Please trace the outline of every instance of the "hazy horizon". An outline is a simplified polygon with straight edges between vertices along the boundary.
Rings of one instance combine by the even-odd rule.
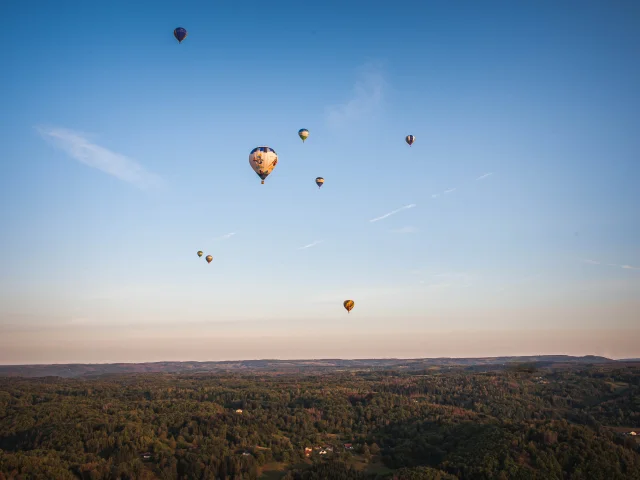
[[[454,358],[543,355],[602,356],[612,359],[637,358],[638,329],[615,330],[593,329],[585,333],[563,330],[533,331],[433,331],[419,335],[413,332],[405,335],[382,333],[375,334],[328,336],[315,336],[316,347],[307,345],[309,338],[294,334],[289,336],[267,336],[229,335],[215,338],[204,335],[194,340],[193,334],[156,336],[149,339],[144,329],[128,329],[127,334],[116,338],[102,338],[91,341],[92,360],[87,361],[85,348],[81,343],[85,332],[79,332],[78,337],[65,340],[63,335],[35,343],[37,353],[20,351],[21,338],[12,346],[4,342],[2,349],[15,360],[8,362],[3,358],[1,365],[81,363],[137,363],[171,361],[229,361],[269,359],[286,360],[316,359],[429,358],[449,357]],[[176,351],[190,351],[190,355],[170,353]],[[59,343],[58,348],[51,348],[50,343]],[[240,352],[252,351],[252,356]]]
[[[590,354],[618,358],[640,358],[640,134],[640,64],[634,60],[640,47],[640,1],[580,3],[487,1],[465,6],[416,0],[372,6],[332,0],[316,5],[256,2],[217,4],[159,1],[149,8],[118,0],[103,5],[72,1],[61,4],[12,2],[0,8],[7,24],[20,26],[19,41],[0,51],[7,73],[0,78],[4,95],[0,154],[0,364],[334,357],[346,358]],[[279,154],[279,163],[263,186],[248,164],[250,150],[268,144]],[[252,35],[250,26],[269,23],[269,35]],[[172,36],[179,25],[190,33],[181,45]],[[196,255],[198,249],[215,257],[210,265]],[[348,315],[341,303],[352,298],[356,306]],[[304,144],[296,134],[303,127],[311,133]],[[416,136],[411,148],[403,140],[408,133]],[[326,180],[321,190],[314,183],[318,175]]]

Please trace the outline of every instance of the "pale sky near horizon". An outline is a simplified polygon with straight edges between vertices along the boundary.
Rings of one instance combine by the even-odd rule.
[[[34,3],[4,2],[0,13],[13,34],[0,52],[2,99],[0,137],[0,364],[185,360],[473,356],[559,354],[640,357],[640,68],[640,2],[488,0],[480,4],[410,0],[401,4],[335,0],[301,6],[299,2],[157,2],[135,5],[121,0],[100,4],[77,0],[56,4],[41,0]],[[279,164],[263,185],[247,163],[250,150],[268,144],[279,154]],[[173,37],[174,27],[185,26],[190,34],[181,45]],[[195,255],[199,249],[215,257],[210,265]],[[341,303],[349,297],[356,305],[348,315]],[[296,134],[301,127],[310,129],[304,145]],[[408,133],[417,137],[411,148],[403,140]],[[326,180],[320,191],[313,181],[319,175]]]

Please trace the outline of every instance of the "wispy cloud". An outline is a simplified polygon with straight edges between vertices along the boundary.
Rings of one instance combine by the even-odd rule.
[[[313,242],[304,246],[298,248],[298,250],[301,250],[310,248],[322,243],[322,240],[317,240]]]
[[[476,177],[476,181],[481,180],[490,176],[493,175],[493,172],[489,172],[491,173],[486,173],[482,175],[477,178]]]
[[[396,233],[404,234],[413,233],[417,231],[416,227],[412,226],[407,226],[397,229],[392,229],[391,232]]]
[[[625,265],[618,264],[606,263],[593,260],[589,259],[580,259],[581,262],[596,265],[601,265],[619,268],[630,270],[640,270],[640,267],[633,266],[624,264]]]
[[[457,187],[453,187],[455,188],[450,188],[441,193],[435,193],[430,196],[433,198],[437,198],[443,195],[449,194],[455,192],[457,189]],[[486,178],[494,174],[493,172],[489,172],[484,174],[479,177],[476,178],[475,181],[478,181]],[[464,182],[464,185],[468,186],[470,182],[469,180]]]
[[[328,125],[335,127],[340,127],[366,117],[373,115],[381,106],[385,84],[385,81],[380,62],[371,62],[361,67],[360,70],[359,78],[354,87],[353,98],[342,104],[328,106],[326,109],[326,114]]]
[[[599,265],[602,263],[593,260],[587,259],[580,259],[581,262],[591,264]]]
[[[227,239],[237,234],[235,233],[237,232],[232,232],[215,238],[214,240],[218,240]]]
[[[54,128],[36,127],[37,131],[45,138],[51,141],[70,156],[79,162],[102,171],[119,179],[132,184],[142,189],[155,186],[160,186],[163,182],[159,176],[146,170],[142,165],[122,154],[114,152],[106,148],[91,142],[85,134],[62,128]]]
[[[413,208],[417,205],[415,204],[409,204],[397,209],[387,213],[379,217],[369,220],[369,222],[375,222],[389,217],[403,210]]]

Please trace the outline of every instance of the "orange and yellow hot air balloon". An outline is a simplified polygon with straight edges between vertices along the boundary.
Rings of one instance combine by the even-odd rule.
[[[343,304],[348,313],[353,309],[355,304],[354,301],[349,299],[350,300],[345,300]]]

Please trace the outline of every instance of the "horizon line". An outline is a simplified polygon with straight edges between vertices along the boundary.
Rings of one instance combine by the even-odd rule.
[[[456,360],[514,358],[541,357],[558,357],[579,358],[594,357],[616,362],[619,361],[640,361],[640,357],[634,358],[623,357],[621,358],[614,358],[591,354],[579,355],[557,354],[533,354],[531,355],[511,355],[456,357],[443,356],[439,357],[416,357],[410,358],[388,357],[350,358],[309,358],[287,359],[270,358],[252,359],[228,360],[167,360],[135,362],[101,362],[85,363],[81,362],[59,363],[22,363],[18,364],[0,363],[0,367],[39,366],[93,365],[136,365],[170,363],[229,363],[252,362],[263,362],[267,361],[286,362],[319,361],[364,361],[385,360],[389,361],[393,360],[402,361],[437,360]]]

